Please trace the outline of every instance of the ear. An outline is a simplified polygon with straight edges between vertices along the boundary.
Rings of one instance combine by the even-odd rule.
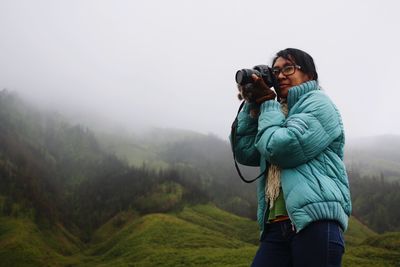
[[[305,74],[307,79],[307,81],[313,80],[314,79],[314,75],[310,74]]]

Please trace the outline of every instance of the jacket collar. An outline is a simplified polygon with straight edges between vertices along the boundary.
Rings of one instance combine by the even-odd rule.
[[[319,90],[319,86],[317,81],[313,80],[312,80],[293,87],[289,90],[287,100],[289,110],[290,109],[291,109],[302,96],[307,93],[315,90]]]

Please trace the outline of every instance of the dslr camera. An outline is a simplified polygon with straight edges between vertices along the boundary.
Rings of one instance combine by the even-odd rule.
[[[258,88],[253,85],[253,81],[252,74],[256,74],[259,77],[261,77],[268,87],[274,87],[275,91],[279,90],[278,82],[270,67],[266,65],[258,65],[253,67],[253,69],[242,69],[237,71],[235,77],[236,82],[241,92],[238,96],[239,99],[242,100],[244,99],[249,102],[254,102],[259,96],[263,94]]]

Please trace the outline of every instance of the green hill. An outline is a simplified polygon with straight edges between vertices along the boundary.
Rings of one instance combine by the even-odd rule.
[[[377,236],[377,233],[376,233],[360,222],[360,221],[353,217],[350,217],[348,229],[345,234],[346,238],[346,244],[349,245],[353,245],[355,246],[361,244],[365,239],[370,237]]]
[[[75,266],[80,267],[107,266],[175,266],[248,266],[256,252],[257,248],[258,228],[256,222],[251,220],[234,215],[219,209],[213,205],[205,205],[187,206],[181,212],[165,214],[158,213],[141,216],[132,211],[121,212],[97,229],[91,241],[84,245],[60,226],[45,230],[39,228],[27,218],[0,217],[0,266]],[[346,245],[346,252],[343,263],[344,267],[367,266],[396,266],[400,259],[400,252],[399,247],[400,233],[390,233],[379,235],[370,230],[355,219],[351,218],[349,228],[345,235]]]
[[[45,230],[40,228],[28,218],[0,217],[0,266],[4,267],[47,266],[51,267],[58,266],[72,266],[78,263],[81,259],[71,256],[82,250],[84,246],[80,241],[61,226],[57,225]]]
[[[373,267],[394,266],[400,266],[400,252],[399,247],[400,233],[398,232],[396,233],[388,233],[371,237],[368,238],[359,244],[360,245],[346,247],[346,255],[344,259],[344,266],[369,266]]]
[[[183,177],[187,177],[187,182],[193,185],[207,194],[209,199],[219,207],[239,215],[255,219],[256,200],[254,197],[256,183],[250,184],[244,184],[237,174],[234,166],[232,154],[229,143],[211,134],[207,135],[183,130],[157,128],[149,131],[142,135],[119,135],[118,133],[110,134],[97,134],[99,143],[133,166],[145,166],[149,168],[162,169],[174,168]],[[242,166],[243,175],[254,177],[259,174],[258,168]]]
[[[95,233],[93,246],[86,253],[94,257],[97,266],[130,266],[247,266],[256,249],[255,245],[247,242],[245,232],[240,235],[240,228],[231,227],[227,231],[225,227],[231,219],[238,225],[245,225],[247,229],[252,228],[253,235],[257,235],[257,227],[255,222],[228,213],[209,205],[203,205],[185,209],[179,214],[152,214],[137,218],[131,214],[127,216],[123,226],[110,238],[98,238],[104,236],[103,231],[110,232],[110,226],[121,218],[113,218],[106,227],[102,227]],[[209,224],[204,221],[197,223],[192,222],[193,216],[208,218]],[[236,231],[236,235],[229,234]],[[82,266],[94,266],[90,264]]]
[[[399,242],[394,242],[384,235],[379,235],[368,228],[355,218],[351,216],[349,223],[349,227],[345,234],[346,252],[343,261],[343,266],[348,266],[350,267],[355,266],[360,267],[367,266],[371,267],[392,266],[398,266],[395,264],[400,262],[400,255],[393,247]],[[392,247],[384,247],[373,243],[372,240],[379,240],[384,243],[386,242],[392,245]]]
[[[186,207],[182,212],[175,214],[151,214],[139,217],[133,212],[122,212],[114,217],[95,232],[92,241],[85,246],[65,230],[61,228],[52,228],[52,230],[44,230],[40,229],[28,219],[4,217],[0,218],[0,266],[88,266],[213,266],[247,266],[256,251],[256,245],[249,243],[256,241],[257,227],[254,221],[224,212],[212,205],[200,205],[202,206]],[[204,218],[198,223],[193,222],[194,218]],[[254,237],[249,241],[249,235]]]

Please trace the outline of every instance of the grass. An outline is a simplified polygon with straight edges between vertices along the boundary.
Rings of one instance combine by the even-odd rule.
[[[39,229],[30,219],[22,218],[0,217],[0,266],[41,266],[114,267],[137,266],[143,267],[152,266],[219,266],[248,266],[257,250],[258,231],[256,222],[225,212],[212,205],[197,205],[199,206],[186,207],[180,212],[168,214],[150,214],[142,217],[132,211],[121,212],[97,230],[89,244],[84,245],[76,238],[60,226],[56,226],[51,229]],[[345,236],[347,246],[343,263],[344,267],[365,266],[400,266],[400,233],[388,233],[381,235],[376,234],[358,221],[352,218]]]
[[[55,225],[52,230],[41,231],[30,219],[24,218],[0,217],[0,266],[15,267],[36,266],[65,266],[76,263],[78,260],[70,256],[81,250],[83,246],[77,239],[66,233],[65,229]]]
[[[87,251],[88,255],[99,255],[98,266],[132,266],[154,266],[158,264],[161,266],[247,266],[255,252],[256,246],[226,234],[183,219],[176,215],[164,214],[152,214],[137,219],[125,224],[123,228],[110,239],[99,242]],[[186,208],[182,213],[186,215],[189,213],[198,213]],[[96,232],[95,236],[101,235],[101,233]],[[201,210],[207,208],[199,206]]]
[[[370,237],[377,236],[377,233],[376,233],[363,224],[355,218],[354,217],[350,217],[348,229],[345,234],[345,239],[346,245],[354,246],[352,245],[358,245],[363,242],[366,238]]]
[[[200,205],[192,207],[185,207],[183,211],[176,216],[187,221],[218,232],[225,234],[226,236],[230,236],[242,241],[245,242],[257,245],[259,240],[258,225],[257,223],[246,218],[240,217],[228,212],[219,209],[212,205]]]
[[[374,247],[366,245],[355,246],[346,248],[346,253],[344,259],[343,266],[357,266],[361,267],[366,266],[374,266],[378,267],[389,266],[400,266],[400,254],[397,252],[377,247]]]

